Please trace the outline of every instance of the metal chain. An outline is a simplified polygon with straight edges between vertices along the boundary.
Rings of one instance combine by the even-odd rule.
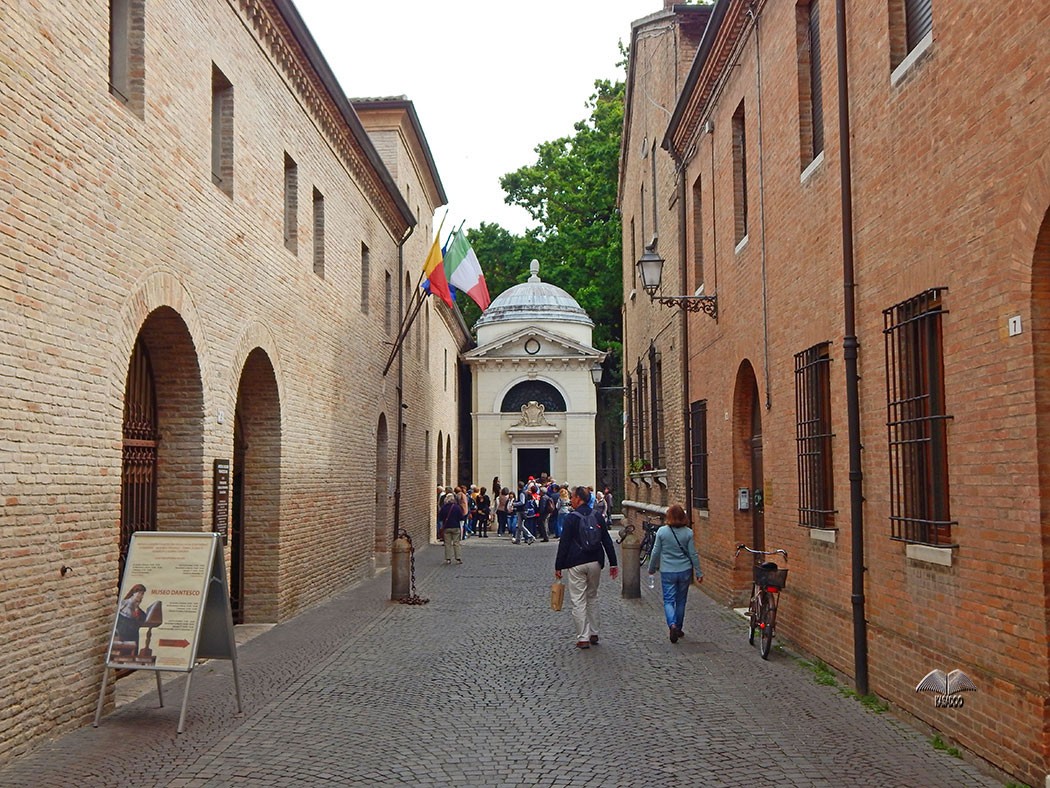
[[[415,551],[410,534],[402,528],[399,532],[399,537],[403,537],[409,542],[410,548],[410,595],[399,600],[401,604],[418,605],[424,605],[430,602],[429,598],[423,598],[417,595],[416,590],[415,567]]]

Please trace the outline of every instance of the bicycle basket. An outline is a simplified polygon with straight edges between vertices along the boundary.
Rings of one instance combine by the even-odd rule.
[[[770,587],[781,589],[785,587],[788,570],[779,568],[776,563],[768,562],[759,565],[755,565],[753,569],[753,577],[755,585],[763,587]]]

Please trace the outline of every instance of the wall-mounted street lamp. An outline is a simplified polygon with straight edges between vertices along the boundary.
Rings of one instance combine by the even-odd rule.
[[[703,312],[713,318],[717,319],[717,299],[716,295],[672,296],[656,296],[656,292],[660,289],[662,276],[662,272],[665,261],[655,250],[655,243],[647,246],[636,264],[641,278],[644,290],[650,297],[650,301],[656,301],[665,306],[675,306],[690,312]]]

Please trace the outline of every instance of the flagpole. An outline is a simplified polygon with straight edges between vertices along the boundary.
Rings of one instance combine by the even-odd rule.
[[[421,273],[415,289],[417,299],[411,313],[406,309],[397,337],[394,342],[392,349],[384,368],[382,375],[386,375],[402,347],[405,338],[421,308],[425,297],[421,288],[422,282],[428,277],[425,268]],[[447,208],[442,218],[435,236],[438,240],[449,212]],[[461,229],[466,220],[459,225]]]
[[[396,340],[384,368],[382,375],[386,375],[398,353],[403,346],[403,342],[422,306],[424,301],[428,294],[424,294],[421,287],[422,282],[425,277],[422,274],[416,286],[416,299],[410,313],[406,309],[406,317],[403,323],[403,327]]]

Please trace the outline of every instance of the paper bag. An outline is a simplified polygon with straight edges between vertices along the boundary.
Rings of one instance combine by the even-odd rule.
[[[559,581],[555,581],[551,587],[551,591],[550,606],[553,611],[561,611],[564,602],[565,588],[564,584]]]

